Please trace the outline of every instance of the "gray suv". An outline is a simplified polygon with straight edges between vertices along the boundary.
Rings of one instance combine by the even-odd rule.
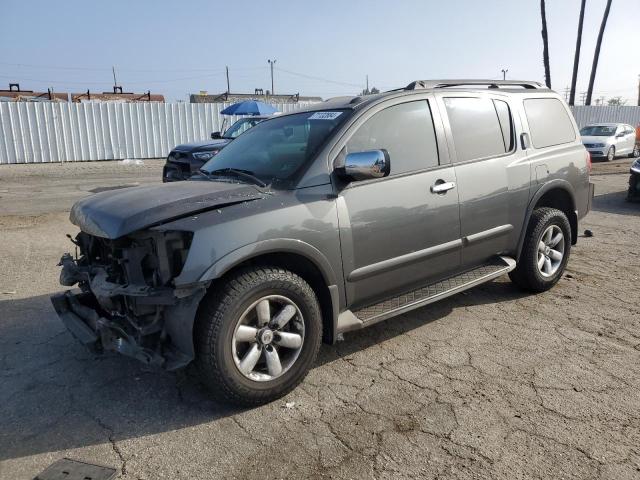
[[[589,210],[594,187],[589,182],[590,161],[570,112],[558,95],[534,82],[450,81],[417,81],[401,89],[377,95],[329,100],[308,109],[266,120],[233,141],[204,166],[194,180],[99,193],[75,203],[70,218],[82,231],[75,237],[76,255],[65,254],[61,260],[61,284],[80,288],[53,296],[53,306],[70,331],[83,343],[97,351],[115,351],[172,371],[194,361],[214,396],[236,403],[254,406],[278,398],[295,388],[312,366],[322,340],[331,344],[344,332],[358,330],[507,274],[517,286],[536,293],[549,289],[561,278],[578,235],[578,222]]]

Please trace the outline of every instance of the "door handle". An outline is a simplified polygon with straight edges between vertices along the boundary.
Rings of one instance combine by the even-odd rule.
[[[453,182],[449,182],[439,181],[432,185],[430,189],[432,193],[438,194],[442,194],[454,188],[455,188],[456,184]]]

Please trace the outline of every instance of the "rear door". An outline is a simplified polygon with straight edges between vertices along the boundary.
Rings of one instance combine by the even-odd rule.
[[[463,242],[462,263],[466,269],[481,264],[498,253],[512,253],[517,244],[528,201],[531,173],[525,152],[517,148],[516,136],[521,130],[520,123],[508,96],[504,96],[480,92],[476,94],[445,92],[438,94],[440,108],[446,118],[445,127],[455,168],[460,206],[461,236]]]
[[[336,148],[339,163],[341,155],[362,151],[385,149],[389,153],[391,169],[388,177],[344,184],[337,176],[338,194],[337,202],[347,301],[350,307],[358,307],[445,277],[459,269],[461,247],[457,189],[454,169],[449,163],[441,122],[431,96],[412,96],[412,100],[395,99],[372,108],[357,121]],[[438,192],[432,192],[432,186],[446,182],[451,187]]]

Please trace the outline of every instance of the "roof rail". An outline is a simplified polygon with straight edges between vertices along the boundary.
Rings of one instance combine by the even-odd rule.
[[[514,86],[521,87],[527,89],[537,89],[546,88],[540,83],[531,81],[509,80],[475,79],[461,79],[459,80],[418,80],[411,83],[404,88],[404,90],[412,90],[425,89],[442,88],[462,86],[486,86],[489,88],[496,88]]]

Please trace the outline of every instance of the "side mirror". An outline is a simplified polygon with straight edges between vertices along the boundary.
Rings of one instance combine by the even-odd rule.
[[[342,170],[343,174],[356,181],[386,177],[390,172],[390,157],[386,150],[382,149],[380,150],[375,150],[351,153],[347,154],[344,160],[344,166]]]
[[[219,132],[215,132],[211,133],[211,139],[221,139],[222,137],[221,132],[217,131]]]

